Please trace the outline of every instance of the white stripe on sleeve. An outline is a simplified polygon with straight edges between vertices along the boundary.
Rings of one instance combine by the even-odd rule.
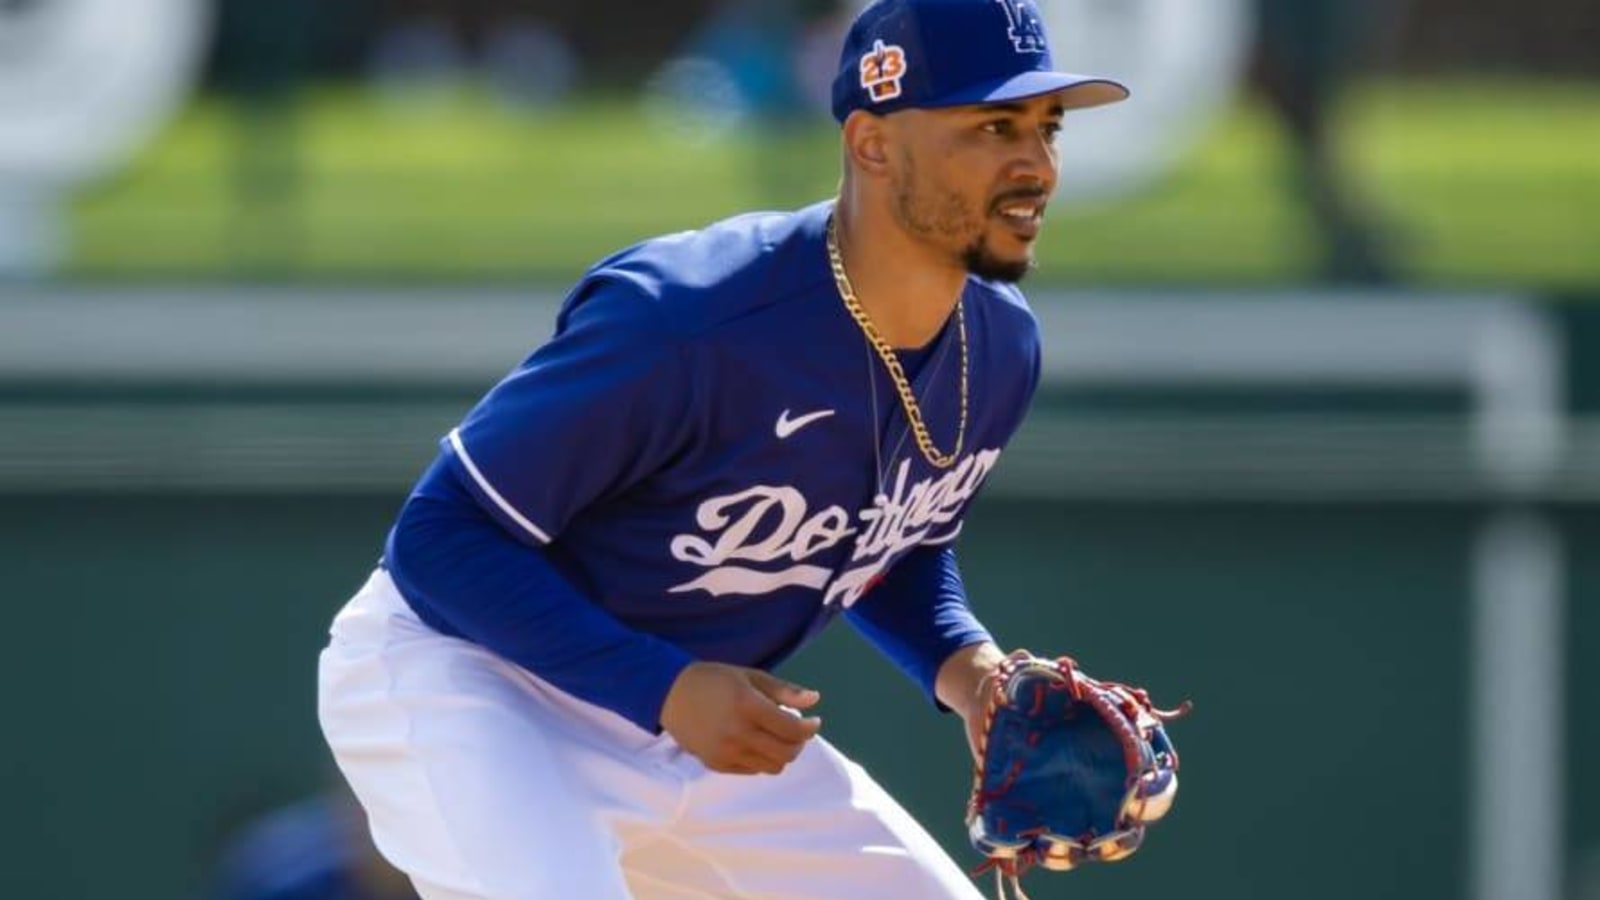
[[[454,451],[478,486],[500,509],[504,514],[522,527],[541,543],[548,544],[552,540],[546,533],[530,521],[509,503],[502,496],[488,481],[479,470],[464,446],[458,428],[452,430],[449,435],[449,441]]]

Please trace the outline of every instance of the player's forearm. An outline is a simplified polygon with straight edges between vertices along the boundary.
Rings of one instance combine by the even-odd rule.
[[[987,677],[993,673],[1004,657],[1003,651],[991,640],[961,648],[951,655],[939,669],[936,684],[937,699],[965,719],[969,719],[984,707],[981,690]]]

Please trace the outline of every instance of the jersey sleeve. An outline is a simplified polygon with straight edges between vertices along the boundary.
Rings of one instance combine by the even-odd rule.
[[[408,603],[423,621],[443,633],[471,640],[522,666],[569,694],[622,715],[646,731],[659,731],[660,711],[678,675],[694,658],[671,642],[631,628],[592,601],[550,558],[547,550],[518,541],[465,493],[464,475],[448,456],[441,455],[405,504],[386,546],[385,564]]]
[[[953,547],[918,547],[896,562],[880,583],[847,610],[846,617],[853,627],[918,685],[937,708],[944,709],[936,694],[937,675],[942,665],[958,649],[993,639],[970,609]]]
[[[669,330],[658,302],[624,280],[608,279],[582,284],[568,301],[553,338],[490,391],[444,441],[468,475],[467,485],[481,506],[522,541],[540,546],[554,540],[577,512],[634,484],[659,468],[689,441],[690,378],[686,378],[682,345]]]

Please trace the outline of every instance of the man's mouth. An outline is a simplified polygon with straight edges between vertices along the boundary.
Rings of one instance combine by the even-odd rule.
[[[1038,235],[1047,201],[1042,196],[1022,199],[1008,199],[996,204],[995,213],[1003,221],[1020,237],[1029,241]]]

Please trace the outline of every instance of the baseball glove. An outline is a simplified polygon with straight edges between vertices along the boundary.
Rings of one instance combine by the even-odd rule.
[[[1023,650],[1012,653],[989,680],[984,726],[978,738],[974,783],[967,810],[968,832],[974,847],[989,858],[977,871],[994,870],[1001,900],[1008,880],[1015,895],[1026,900],[1019,883],[1020,875],[1035,864],[1061,872],[1091,861],[1110,862],[1126,858],[1140,847],[1146,826],[1166,815],[1177,792],[1178,756],[1166,734],[1162,722],[1190,712],[1189,702],[1174,711],[1157,710],[1144,690],[1085,676],[1071,658],[1042,659]]]

